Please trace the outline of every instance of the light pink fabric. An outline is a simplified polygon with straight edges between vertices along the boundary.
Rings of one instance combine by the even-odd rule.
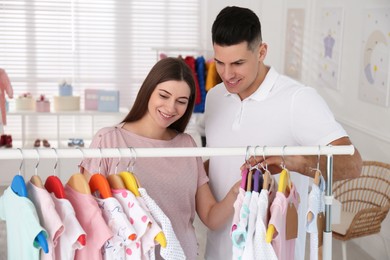
[[[81,235],[85,235],[85,232],[81,226],[76,216],[72,205],[67,199],[57,198],[55,196],[52,192],[51,196],[55,205],[56,210],[60,217],[64,225],[64,231],[61,235],[55,248],[55,254],[57,259],[74,259],[76,249],[81,249],[85,245],[81,245],[78,241],[78,239]]]
[[[299,196],[294,186],[293,186],[287,199],[284,194],[278,191],[274,200],[271,206],[271,217],[269,223],[273,225],[278,233],[272,240],[272,245],[279,260],[285,260],[294,259],[295,243],[295,239],[286,240],[286,220],[287,208],[292,202],[298,211],[299,203]]]
[[[135,163],[134,172],[140,183],[141,187],[145,188],[150,196],[157,204],[172,222],[175,233],[180,242],[188,260],[197,259],[197,241],[193,224],[195,216],[195,198],[197,189],[208,181],[203,165],[202,158],[198,157],[161,157],[159,158],[137,158]],[[93,148],[125,148],[130,147],[154,148],[177,147],[195,147],[196,145],[191,136],[187,134],[179,134],[171,140],[159,140],[143,137],[122,129],[123,123],[116,127],[109,127],[99,130],[93,139],[90,147]],[[125,170],[129,162],[130,158],[103,158],[101,161],[101,174],[107,174],[115,172],[115,167],[119,159],[118,172]],[[100,158],[90,158],[83,161],[82,166],[90,172],[96,172],[98,169]]]
[[[75,211],[77,219],[78,219],[81,225],[86,232],[86,243],[85,247],[77,251],[76,249],[75,260],[102,260],[101,249],[105,242],[113,236],[112,232],[103,219],[101,211],[97,203],[91,194],[85,194],[77,192],[73,188],[66,184],[64,188],[68,199],[71,203]]]
[[[60,236],[64,231],[64,227],[62,221],[55,208],[55,205],[52,199],[50,193],[46,189],[40,188],[36,186],[29,181],[27,185],[28,196],[35,205],[40,222],[47,232],[49,237],[47,238],[49,251],[47,254],[41,252],[40,259],[43,260],[49,260],[56,259],[55,254],[54,248],[56,247],[58,240]]]
[[[230,234],[236,229],[238,224],[240,220],[240,211],[244,198],[245,194],[245,190],[241,188],[239,188],[239,192],[235,201],[233,205],[234,209],[234,212],[232,224]]]
[[[13,98],[13,91],[12,86],[9,79],[7,74],[4,69],[1,69],[0,67],[0,107],[2,118],[2,119],[0,122],[1,123],[4,125],[6,125],[6,115],[5,98],[5,94],[6,92],[9,97],[9,98]]]

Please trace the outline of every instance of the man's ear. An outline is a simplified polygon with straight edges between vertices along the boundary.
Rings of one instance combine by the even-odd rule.
[[[259,48],[259,61],[263,61],[265,58],[267,53],[267,49],[268,47],[266,43],[262,43]]]

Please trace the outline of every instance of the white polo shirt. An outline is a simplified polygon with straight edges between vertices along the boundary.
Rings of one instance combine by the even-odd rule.
[[[239,96],[228,92],[222,82],[209,91],[206,98],[205,117],[205,130],[207,147],[218,147],[269,146],[303,146],[326,145],[335,140],[348,135],[338,122],[336,122],[332,113],[323,99],[314,88],[305,86],[294,80],[278,73],[275,69],[271,67],[260,87],[251,96],[241,101]],[[217,200],[223,199],[234,183],[240,180],[240,167],[246,158],[238,156],[216,156],[210,158],[209,170],[210,186]],[[299,192],[301,199],[298,212],[299,224],[299,231],[295,254],[295,259],[304,259],[305,247],[305,220],[309,179],[308,177],[292,172],[291,177]],[[209,231],[205,255],[206,259],[226,259],[231,258],[232,254],[231,250],[232,246],[229,235],[229,224],[217,231]]]

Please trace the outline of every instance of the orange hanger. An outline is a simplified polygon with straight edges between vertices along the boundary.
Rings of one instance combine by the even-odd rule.
[[[111,189],[109,184],[105,176],[101,174],[100,170],[102,158],[101,156],[100,160],[98,173],[92,175],[89,181],[89,185],[91,190],[91,193],[95,195],[96,197],[105,199],[111,197],[112,197]],[[100,149],[100,155],[101,153],[101,147]]]
[[[91,193],[100,198],[106,199],[107,198],[112,197],[111,189],[106,177],[99,173],[93,175],[92,176],[89,182],[89,186],[91,190]]]

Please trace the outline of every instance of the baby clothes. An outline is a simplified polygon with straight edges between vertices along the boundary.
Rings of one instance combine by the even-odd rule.
[[[242,206],[243,201],[245,196],[245,191],[244,189],[240,187],[239,190],[239,192],[235,201],[233,205],[234,209],[233,221],[232,222],[231,233],[237,228],[240,218],[240,210]]]
[[[76,216],[80,223],[83,228],[86,232],[87,244],[81,249],[76,251],[75,256],[75,260],[101,260],[102,258],[101,249],[105,242],[113,236],[111,229],[107,226],[97,203],[94,198],[91,194],[86,194],[78,192],[72,188],[69,184],[66,184],[64,188],[65,188],[66,196],[72,205],[76,214]]]
[[[138,188],[140,193],[150,211],[152,216],[159,222],[165,235],[167,241],[167,245],[165,248],[161,247],[160,255],[165,259],[182,260],[186,258],[183,250],[175,234],[171,223],[169,219],[151,197],[149,196],[144,188]]]
[[[253,259],[254,257],[254,251],[258,249],[258,245],[254,245],[254,236],[256,221],[258,211],[257,209],[258,205],[259,193],[255,191],[252,191],[251,200],[250,199],[249,210],[250,212],[248,222],[247,236],[245,244],[245,247],[243,252],[242,259]]]
[[[152,237],[144,236],[149,230],[149,225],[152,225],[152,221],[148,213],[143,209],[133,193],[131,191],[124,189],[112,189],[112,194],[118,201],[121,205],[124,211],[134,228],[137,236],[136,242],[126,247],[126,254],[134,259],[141,259],[142,250],[143,244],[149,250],[154,248],[154,244],[153,239],[162,229],[157,229],[155,233],[152,232]],[[143,238],[147,238],[144,241]],[[153,225],[156,226],[156,224]]]
[[[126,254],[125,247],[133,243],[136,238],[136,233],[133,227],[130,223],[119,202],[113,197],[102,199],[94,197],[102,212],[103,217],[108,225],[111,229],[113,233],[113,237],[108,240],[105,244],[102,249],[103,259],[112,260],[121,260],[126,259]]]
[[[31,200],[34,204],[36,208],[40,221],[43,227],[47,230],[48,234],[48,239],[47,237],[49,251],[47,254],[42,252],[41,253],[40,259],[56,259],[54,250],[57,245],[58,240],[64,230],[64,227],[62,221],[55,208],[55,205],[49,192],[45,189],[35,186],[30,180],[27,184],[28,195]]]
[[[13,259],[34,260],[39,259],[39,250],[36,243],[34,241],[37,236],[40,232],[44,231],[47,238],[46,232],[39,222],[39,219],[34,204],[27,198],[18,196],[9,186],[0,198],[0,219],[5,220],[8,232],[7,235],[8,259]]]
[[[268,221],[269,198],[269,194],[268,190],[262,189],[259,195],[257,209],[256,227],[254,234],[254,252],[253,259],[257,260],[261,260],[265,259],[270,260],[277,260],[277,257],[273,248],[271,244],[266,242],[266,228]]]
[[[251,192],[247,191],[244,198],[240,211],[240,215],[239,217],[240,219],[236,229],[232,231],[233,253],[233,259],[241,259],[244,249],[247,237],[247,229],[250,211],[249,206],[251,198]]]
[[[82,245],[78,242],[78,238],[82,235],[85,235],[85,232],[81,226],[75,214],[73,207],[67,199],[57,198],[54,194],[50,194],[55,205],[56,210],[61,219],[64,226],[64,231],[60,237],[57,246],[55,247],[55,251],[56,259],[67,260],[73,260],[75,253],[76,249],[80,249],[84,247],[84,245]]]
[[[272,241],[272,245],[279,260],[283,260],[294,259],[295,243],[295,239],[291,239],[287,240],[286,235],[286,222],[288,207],[295,207],[298,211],[299,200],[299,196],[294,185],[293,185],[287,198],[284,193],[278,191],[274,200],[271,206],[271,217],[269,223],[275,227],[277,234]]]
[[[324,202],[325,181],[322,175],[320,177],[319,186],[313,183],[311,191],[308,197],[308,209],[307,213],[312,212],[312,218],[310,222],[308,222],[306,228],[308,233],[310,233],[310,260],[318,260],[318,238],[317,217],[319,213],[324,212],[325,207]]]

